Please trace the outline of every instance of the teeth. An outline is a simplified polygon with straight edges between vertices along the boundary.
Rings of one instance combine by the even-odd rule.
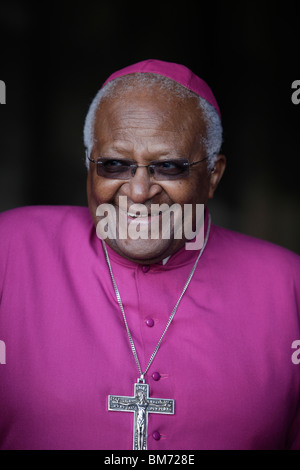
[[[141,217],[148,217],[148,213],[147,215],[138,215],[134,213],[134,214],[127,212],[127,214],[128,216],[136,218]]]
[[[159,213],[148,214],[142,215],[143,214],[138,214],[138,215],[134,213],[127,212],[127,215],[134,218],[141,218],[157,216],[162,214],[161,210]]]

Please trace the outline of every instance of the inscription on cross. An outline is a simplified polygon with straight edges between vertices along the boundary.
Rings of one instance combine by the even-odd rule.
[[[167,414],[174,414],[174,400],[170,399],[153,398],[149,398],[149,388],[148,384],[137,382],[134,386],[134,397],[111,395],[108,396],[108,411],[115,411],[134,412],[134,418],[133,445],[133,450],[147,450],[147,437],[148,415],[150,413]]]

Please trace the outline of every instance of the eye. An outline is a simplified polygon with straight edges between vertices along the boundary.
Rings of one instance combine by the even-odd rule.
[[[185,171],[185,166],[183,162],[170,160],[170,161],[159,162],[155,164],[159,172],[166,174],[174,175],[179,174]]]
[[[122,161],[123,160],[114,159],[104,160],[103,164],[106,168],[111,167],[116,167],[126,165],[126,162]]]
[[[167,162],[162,162],[160,165],[161,167],[165,169],[176,168],[177,166],[177,164],[172,161],[165,161]]]
[[[103,169],[104,167],[105,171],[113,173],[114,172],[126,171],[130,165],[130,162],[126,161],[127,160],[113,159],[109,159],[102,161],[100,159],[99,163],[102,163]]]

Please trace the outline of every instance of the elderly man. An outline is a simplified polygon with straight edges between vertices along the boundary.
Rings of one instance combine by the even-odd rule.
[[[297,349],[299,345],[300,264],[298,256],[280,247],[214,226],[205,204],[212,197],[225,169],[225,157],[220,154],[222,131],[219,107],[208,85],[184,66],[155,60],[147,60],[118,71],[107,80],[91,104],[86,120],[84,134],[88,170],[87,187],[89,209],[73,207],[36,207],[15,209],[1,215],[1,290],[0,339],[6,344],[6,364],[0,365],[0,448],[5,449],[119,449],[153,450],[238,449],[300,449],[300,368]],[[193,229],[203,227],[204,240],[198,248],[188,249],[186,232],[175,235],[189,216]],[[172,206],[178,209],[168,219],[169,236],[163,237],[164,216]],[[132,237],[127,229],[149,235],[154,224],[158,227],[155,236]],[[198,223],[197,207],[205,207],[204,223]],[[188,217],[183,209],[187,206],[193,208]]]

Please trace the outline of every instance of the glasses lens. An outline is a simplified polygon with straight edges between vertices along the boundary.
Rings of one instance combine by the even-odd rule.
[[[118,159],[101,159],[97,161],[97,174],[100,176],[113,179],[128,179],[131,177],[132,167],[132,162],[130,161]]]
[[[189,172],[189,168],[188,161],[176,160],[169,160],[162,162],[156,162],[151,165],[154,171],[154,176],[156,180],[164,180],[179,179],[188,176]]]
[[[135,170],[139,167],[133,160],[117,159],[102,158],[96,161],[97,167],[97,175],[103,177],[113,179],[129,179],[135,174]],[[187,160],[169,160],[165,161],[159,161],[151,163],[148,167],[149,174],[153,176],[155,180],[174,180],[183,178],[189,176],[189,165]]]

